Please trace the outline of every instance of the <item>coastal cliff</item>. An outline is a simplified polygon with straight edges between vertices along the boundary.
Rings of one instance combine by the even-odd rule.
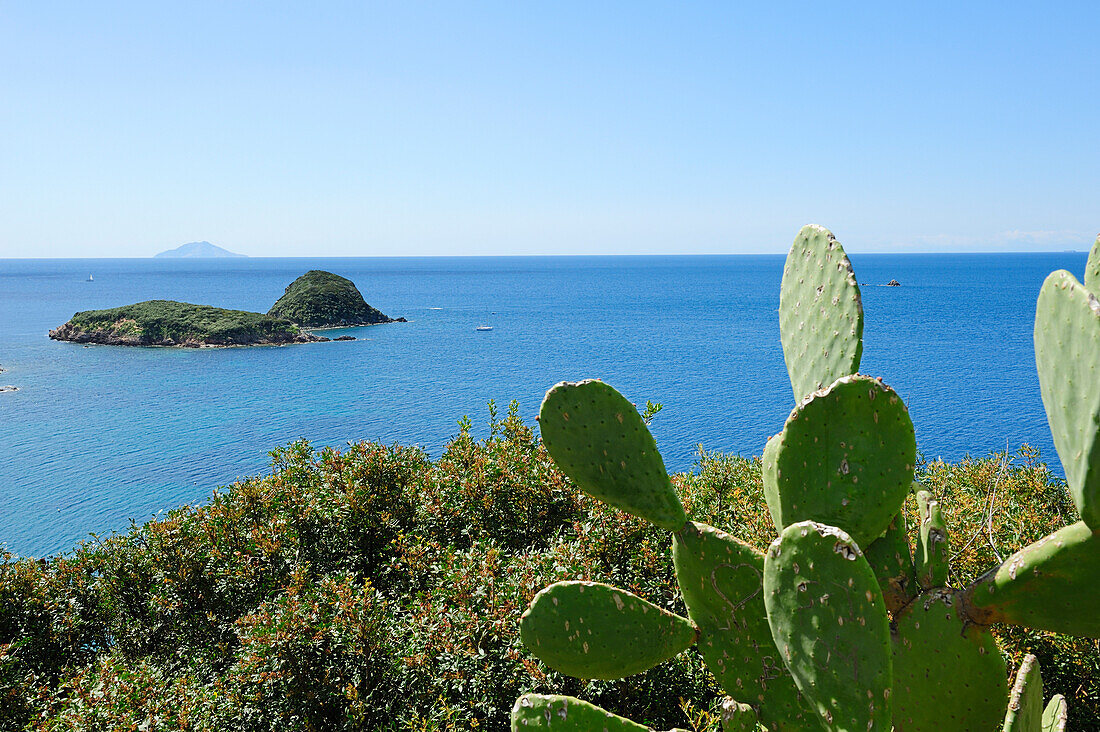
[[[406,322],[404,318],[392,318],[366,303],[362,295],[351,280],[325,271],[312,270],[299,277],[287,287],[284,294],[268,312],[269,316],[286,319],[303,327],[314,328],[344,327],[396,322]]]
[[[220,347],[251,345],[271,345],[325,341],[329,339],[304,332],[296,325],[286,320],[257,313],[165,300],[153,300],[110,309],[79,312],[63,325],[49,332],[50,339],[83,343],[138,346]]]

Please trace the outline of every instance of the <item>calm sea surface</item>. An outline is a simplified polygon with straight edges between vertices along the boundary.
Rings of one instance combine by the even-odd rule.
[[[518,400],[522,416],[533,421],[546,388],[561,380],[602,377],[639,405],[650,399],[666,405],[652,427],[670,471],[692,468],[696,446],[752,456],[781,427],[793,404],[778,337],[778,291],[783,265],[782,256],[662,257],[265,259],[219,260],[0,260],[0,385],[16,385],[20,391],[0,394],[0,542],[18,554],[43,555],[67,550],[90,534],[120,530],[163,509],[206,499],[214,488],[267,470],[267,450],[300,437],[335,447],[356,439],[420,445],[435,457],[467,414],[480,434],[486,432],[487,402]],[[953,459],[1031,443],[1060,474],[1039,394],[1031,339],[1036,295],[1047,272],[1063,267],[1081,276],[1085,253],[1016,255],[854,255],[866,316],[863,373],[882,377],[908,401],[923,454]],[[78,312],[150,299],[171,299],[265,312],[295,277],[315,267],[352,278],[371,305],[411,322],[347,330],[360,341],[278,347],[189,350],[92,346],[49,341],[46,333]],[[901,288],[877,286],[896,277]]]

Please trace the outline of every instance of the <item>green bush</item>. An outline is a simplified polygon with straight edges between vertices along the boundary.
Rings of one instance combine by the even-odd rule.
[[[552,672],[528,654],[518,639],[518,618],[537,590],[558,579],[587,579],[613,583],[683,615],[670,560],[668,533],[574,491],[513,408],[500,420],[492,407],[488,439],[477,440],[467,419],[439,459],[432,461],[419,449],[369,444],[317,451],[302,441],[272,452],[272,473],[219,490],[205,506],[180,508],[153,521],[46,561],[0,556],[0,730],[103,730],[148,728],[192,730],[395,730],[506,729],[513,700],[526,691],[571,694],[659,728],[706,728],[715,718],[708,706],[720,693],[694,649],[644,674],[617,681],[584,682]],[[919,479],[938,496],[952,528],[953,569],[966,578],[1028,542],[1075,518],[1063,484],[1026,448],[1017,454],[921,466]],[[765,548],[775,534],[764,503],[759,460],[701,452],[695,472],[673,476],[691,519],[707,522]],[[1072,729],[1100,729],[1100,650],[1094,642],[1041,633],[996,630],[1005,652],[1017,660],[1028,650],[1039,655],[1048,690],[1069,698]]]

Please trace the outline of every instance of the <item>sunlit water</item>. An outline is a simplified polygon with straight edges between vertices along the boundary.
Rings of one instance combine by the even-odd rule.
[[[651,399],[666,405],[652,427],[670,471],[691,468],[697,446],[746,455],[759,454],[767,437],[779,430],[793,403],[778,337],[777,312],[782,256],[721,257],[441,258],[173,260],[0,260],[0,385],[17,385],[20,391],[0,394],[0,540],[16,553],[38,555],[67,550],[87,535],[121,529],[162,509],[205,499],[215,487],[267,470],[267,450],[298,438],[336,447],[354,439],[420,445],[435,457],[466,414],[484,434],[488,400],[518,400],[521,414],[532,421],[546,389],[558,381],[599,376],[640,405]],[[1031,443],[1060,473],[1039,395],[1031,340],[1035,299],[1045,275],[1057,267],[1082,272],[1085,254],[852,256],[867,312],[862,372],[882,377],[908,401],[923,454],[953,459]],[[347,330],[360,340],[293,346],[194,350],[92,346],[52,342],[45,335],[77,312],[151,299],[171,299],[265,312],[295,277],[314,267],[352,278],[372,305],[411,322]],[[877,286],[896,277],[903,287]]]

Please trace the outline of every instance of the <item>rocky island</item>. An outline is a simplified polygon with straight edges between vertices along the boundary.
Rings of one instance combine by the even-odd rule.
[[[68,322],[48,334],[54,340],[113,345],[202,347],[209,346],[268,345],[329,340],[305,332],[289,321],[257,313],[165,300],[153,300],[115,308],[78,312]]]
[[[69,342],[137,346],[217,347],[323,342],[331,339],[308,332],[309,328],[343,327],[407,321],[403,318],[393,319],[367,304],[352,281],[328,272],[313,270],[295,280],[267,314],[166,300],[153,300],[109,309],[78,312],[65,324],[49,332],[50,339]],[[355,340],[350,335],[336,340]]]
[[[326,328],[371,325],[382,323],[407,322],[404,318],[393,319],[366,303],[362,295],[351,280],[325,271],[311,270],[298,278],[287,287],[284,294],[268,312],[269,316],[283,318],[306,328]]]

